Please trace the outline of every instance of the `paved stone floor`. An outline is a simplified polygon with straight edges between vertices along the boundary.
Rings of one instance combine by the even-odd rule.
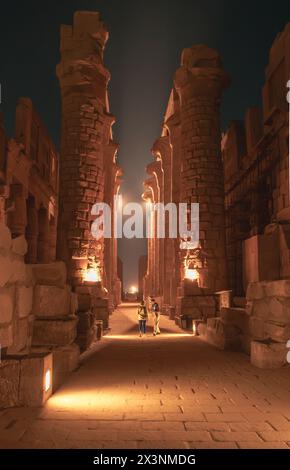
[[[156,448],[286,448],[290,448],[290,367],[275,371],[260,370],[251,366],[248,357],[243,354],[219,351],[206,344],[199,339],[183,333],[174,323],[162,316],[162,336],[153,337],[151,326],[146,337],[139,338],[136,333],[136,307],[124,305],[115,312],[111,319],[111,332],[83,358],[81,366],[48,402],[45,407],[38,409],[17,408],[0,412],[0,448],[141,448],[145,449]]]

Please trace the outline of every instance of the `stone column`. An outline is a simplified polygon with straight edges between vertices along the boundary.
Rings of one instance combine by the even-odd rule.
[[[26,237],[28,245],[28,250],[26,256],[26,262],[32,264],[37,263],[37,251],[38,229],[38,212],[34,200],[28,197],[27,204],[27,217],[28,221],[26,229]]]
[[[49,263],[50,253],[49,247],[50,239],[50,230],[48,214],[47,210],[41,207],[38,212],[38,228],[37,251],[37,263]]]
[[[175,77],[175,87],[178,93],[180,101],[181,127],[181,186],[180,201],[188,203],[200,203],[200,246],[206,258],[208,269],[207,286],[211,292],[224,289],[227,285],[227,277],[225,247],[224,189],[223,182],[223,175],[220,145],[221,136],[220,131],[220,104],[222,91],[228,83],[228,78],[222,67],[221,60],[217,52],[202,44],[183,50],[181,67],[177,71]],[[181,263],[183,263],[187,253],[181,251]]]
[[[22,184],[15,183],[15,184],[10,185],[10,197],[12,201],[13,205],[11,212],[9,212],[8,223],[10,229],[13,237],[15,238],[16,236],[25,235],[25,233],[27,222],[27,216],[26,205],[27,191]]]
[[[108,37],[108,33],[104,25],[100,20],[99,12],[75,12],[73,26],[61,26],[61,61],[57,68],[57,74],[61,85],[62,105],[62,127],[60,169],[60,200],[58,230],[58,257],[67,263],[69,281],[79,294],[80,305],[87,309],[91,304],[90,298],[94,296],[100,298],[105,296],[102,286],[104,271],[103,259],[104,249],[104,240],[96,241],[91,234],[91,224],[93,220],[91,209],[95,203],[103,201],[104,193],[104,174],[103,141],[105,115],[108,110],[107,87],[110,76],[108,71],[103,64],[103,53]],[[86,272],[92,265],[100,281],[86,282]]]

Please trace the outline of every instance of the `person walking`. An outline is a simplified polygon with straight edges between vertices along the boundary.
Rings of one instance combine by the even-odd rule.
[[[152,309],[154,326],[154,330],[153,335],[155,336],[160,334],[159,321],[160,323],[160,309],[158,303],[154,300],[156,299],[152,299]]]
[[[144,301],[142,300],[140,303],[139,307],[138,305],[138,312],[139,330],[139,336],[141,337],[146,334],[146,324],[148,317],[147,309]]]

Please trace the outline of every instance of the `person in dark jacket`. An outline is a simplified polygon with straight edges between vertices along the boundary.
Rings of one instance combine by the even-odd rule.
[[[138,312],[139,330],[139,336],[141,337],[146,334],[146,323],[148,318],[148,314],[146,306],[144,301],[143,300],[140,303],[139,307],[138,305]]]

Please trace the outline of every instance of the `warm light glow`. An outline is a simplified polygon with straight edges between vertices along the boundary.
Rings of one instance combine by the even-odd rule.
[[[45,392],[47,392],[51,387],[51,371],[52,370],[48,369],[45,374]]]
[[[89,268],[85,271],[84,280],[84,281],[89,282],[100,282],[100,279],[99,270],[94,268]]]
[[[185,271],[185,278],[194,281],[199,279],[199,274],[197,270],[196,269],[192,269],[188,268]]]
[[[196,336],[197,336],[197,326],[195,322],[193,322],[193,335]]]
[[[136,286],[131,286],[130,291],[130,293],[135,294],[139,291],[138,290]]]

